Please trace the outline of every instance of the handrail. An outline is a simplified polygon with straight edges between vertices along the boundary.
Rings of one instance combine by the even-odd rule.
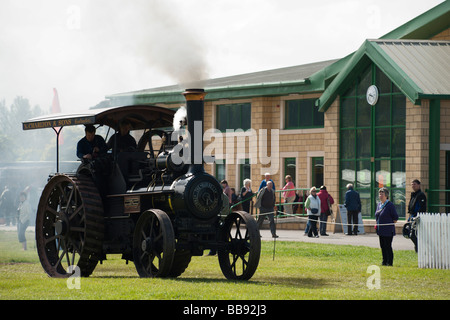
[[[279,208],[286,205],[296,205],[294,204],[304,205],[306,201],[305,197],[303,197],[304,201],[298,202],[282,203],[281,198],[282,200],[281,195],[282,192],[293,191],[303,191],[302,194],[304,196],[307,194],[305,193],[311,189],[309,188],[292,188],[294,189],[279,190],[275,190],[275,192],[280,194],[279,197],[279,202],[275,204],[278,208]],[[230,212],[236,207],[245,202],[251,200],[255,197],[256,197],[258,193],[254,193],[251,197],[238,202],[230,206],[229,211]],[[284,215],[282,214],[277,216],[281,217],[285,217],[290,216],[292,215]],[[300,215],[305,215],[305,213],[300,213]]]
[[[252,198],[257,196],[257,193],[254,194],[250,197],[234,204],[231,206],[230,207],[230,212],[231,212],[233,208],[247,201],[250,201]]]
[[[276,190],[274,191],[279,193],[279,203],[275,205],[280,209],[281,209],[282,206],[291,205],[297,204],[304,205],[306,201],[305,197],[308,190],[309,192],[310,188],[292,188],[294,189],[290,189],[282,190],[284,189]],[[299,202],[294,202],[286,203],[282,203],[282,195],[281,193],[292,191],[299,191],[299,190],[304,192],[302,192],[303,200],[305,201]],[[278,215],[281,217],[288,216],[286,215]]]
[[[442,193],[440,192],[446,193],[450,193],[450,190],[448,189],[425,189],[425,192],[428,194],[428,198],[430,198],[430,193],[436,192],[437,193]],[[428,202],[427,204],[428,208],[434,207],[450,208],[450,203],[446,204],[436,203],[432,203]],[[443,200],[446,201],[447,199]],[[450,201],[450,198],[449,199]]]

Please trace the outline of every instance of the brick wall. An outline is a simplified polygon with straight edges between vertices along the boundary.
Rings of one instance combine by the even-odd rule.
[[[443,31],[431,38],[431,40],[439,40],[437,41],[446,40],[450,40],[450,28],[447,29]]]
[[[428,188],[429,184],[429,100],[422,100],[422,104],[419,106],[414,104],[407,99],[406,108],[406,180],[406,204],[409,204],[411,189],[410,184],[412,180],[417,179],[421,180],[421,188],[423,191]]]

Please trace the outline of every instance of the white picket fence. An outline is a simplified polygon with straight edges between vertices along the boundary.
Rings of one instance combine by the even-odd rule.
[[[446,269],[450,269],[450,214],[428,213],[419,213],[417,227],[418,253],[418,267],[421,268]]]

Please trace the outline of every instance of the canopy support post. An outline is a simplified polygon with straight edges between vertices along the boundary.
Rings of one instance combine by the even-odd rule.
[[[59,138],[61,131],[63,127],[56,127],[58,128],[52,127],[56,134],[56,173],[59,173]]]

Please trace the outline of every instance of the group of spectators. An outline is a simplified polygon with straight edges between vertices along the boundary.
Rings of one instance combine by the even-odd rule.
[[[378,236],[383,259],[381,265],[392,266],[393,258],[392,241],[395,234],[395,224],[399,218],[395,206],[389,199],[389,190],[385,187],[381,187],[378,192],[379,200],[375,213],[376,224],[375,228]],[[304,234],[310,237],[328,236],[326,232],[328,216],[332,215],[333,198],[327,191],[326,186],[321,186],[318,193],[316,187],[312,187],[304,204],[307,213],[308,219]],[[256,197],[256,201],[254,205],[259,211],[257,223],[260,229],[265,219],[269,220],[270,231],[273,238],[278,238],[274,217],[279,209],[276,205],[275,184],[268,172],[261,182]],[[347,210],[347,236],[358,235],[358,216],[362,210],[360,196],[352,184],[348,184],[344,204]],[[224,192],[230,199],[230,205],[240,203],[244,211],[250,212],[250,199],[255,195],[251,189],[251,180],[246,179],[238,197],[225,180],[222,181]],[[419,212],[426,212],[426,197],[420,188],[420,181],[416,179],[410,183],[413,190],[408,207],[409,221],[413,220]],[[292,214],[297,195],[291,176],[287,175],[285,179],[286,185],[282,188],[284,201],[284,213],[288,215]],[[413,228],[410,237],[414,244],[415,251],[417,252],[417,237]],[[318,230],[317,221],[321,222]]]
[[[335,201],[327,191],[325,186],[322,186],[318,195],[315,187],[311,188],[309,197],[305,200],[305,208],[309,219],[307,225],[306,234],[311,237],[313,236],[318,237],[317,221],[320,219],[320,235],[327,236],[326,232],[328,216],[332,214],[331,206]],[[260,228],[266,218],[269,220],[270,230],[273,238],[277,238],[276,229],[274,218],[279,210],[276,205],[275,184],[271,178],[270,173],[266,173],[264,178],[260,184],[256,196],[256,200],[254,205],[259,211],[257,223]],[[251,201],[249,201],[255,194],[251,188],[251,180],[246,178],[243,182],[244,185],[237,196],[226,180],[221,181],[223,192],[229,197],[230,205],[237,204],[241,205],[244,211],[250,212],[250,207]],[[288,174],[285,178],[285,183],[282,196],[284,200],[283,207],[284,214],[288,215],[292,215],[295,211],[296,206],[295,201],[299,200],[295,188],[292,177]]]

